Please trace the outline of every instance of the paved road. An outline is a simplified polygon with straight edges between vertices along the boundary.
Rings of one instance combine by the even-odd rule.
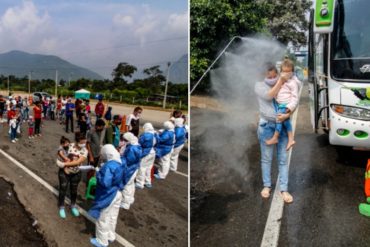
[[[187,246],[188,212],[188,178],[171,172],[166,180],[154,181],[152,189],[138,190],[135,195],[135,202],[130,210],[121,210],[117,226],[117,233],[136,246]],[[0,155],[0,174],[9,177],[10,181],[14,182],[21,201],[40,222],[40,228],[44,233],[48,243],[52,246],[73,246],[89,246],[88,240],[95,228],[82,217],[75,219],[67,212],[67,220],[63,221],[57,215],[56,198],[52,193],[42,188],[40,184],[26,174],[20,169]],[[16,145],[9,142],[6,125],[0,127],[0,148],[5,151],[43,179],[57,190],[58,186],[57,169],[55,163],[55,156],[60,137],[64,134],[72,140],[74,136],[65,133],[62,127],[57,122],[45,121],[42,131],[43,137],[34,139],[22,138]],[[80,183],[77,203],[87,210],[91,206],[91,202],[84,199],[85,183]],[[179,172],[188,173],[187,148],[181,152],[179,163]],[[111,246],[119,246],[117,243]]]
[[[284,207],[278,246],[369,246],[370,234],[370,219],[362,216],[358,213],[358,204],[364,201],[363,188],[363,181],[366,159],[370,156],[369,152],[356,152],[346,148],[329,145],[327,135],[323,134],[314,134],[310,125],[307,88],[304,87],[298,117],[296,133],[296,144],[292,152],[289,187],[295,199],[293,204]],[[202,132],[197,133],[197,121],[202,119],[207,114],[218,115],[219,113],[196,109],[192,110],[192,131],[191,190],[192,219],[191,240],[193,246],[260,246],[271,204],[271,199],[267,201],[261,199],[259,194],[262,187],[259,160],[259,148],[256,135],[251,138],[250,145],[245,150],[245,162],[241,161],[244,168],[248,171],[247,176],[241,176],[230,168],[230,164],[220,164],[209,152],[206,156],[198,145],[202,138]],[[274,165],[272,181],[276,181],[277,169]],[[251,126],[248,132],[253,133],[256,127]]]

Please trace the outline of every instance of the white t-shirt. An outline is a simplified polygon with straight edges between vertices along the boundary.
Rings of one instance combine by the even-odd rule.
[[[76,144],[75,143],[71,143],[69,146],[68,152],[68,158],[71,160],[77,160],[82,156],[86,158],[87,160],[88,153],[88,149],[87,151],[86,147],[79,149],[76,148]],[[78,166],[73,166],[75,167],[68,167],[67,169],[68,173],[75,173],[79,172],[79,170]],[[82,165],[81,163],[80,165]]]
[[[64,110],[66,109],[67,100],[62,99],[61,101],[62,105],[61,109]]]
[[[137,120],[141,117],[137,117],[133,114],[131,114],[127,117],[126,121],[126,125],[129,126],[129,130],[133,129],[132,128],[131,123],[132,119]]]

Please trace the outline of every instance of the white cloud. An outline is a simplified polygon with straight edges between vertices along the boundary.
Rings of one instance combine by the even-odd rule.
[[[133,19],[130,15],[126,15],[116,14],[113,18],[113,22],[117,25],[121,25],[127,27],[131,26],[133,23]]]
[[[186,12],[182,14],[172,14],[169,16],[166,28],[167,31],[170,32],[186,34],[188,29],[188,13]]]
[[[104,76],[109,77],[114,66],[119,62],[126,62],[134,64],[142,64],[177,59],[187,51],[187,40],[179,40],[146,44],[147,41],[158,40],[182,36],[187,36],[187,12],[171,11],[154,5],[122,4],[106,4],[81,1],[62,2],[62,1],[39,4],[37,0],[27,0],[10,7],[0,14],[0,52],[18,49],[26,52],[55,55],[77,65],[93,69]],[[127,44],[141,44],[141,46],[124,47]]]
[[[16,49],[27,50],[30,48],[40,48],[40,44],[42,44],[44,40],[49,38],[50,28],[50,17],[47,12],[40,13],[32,1],[23,1],[21,5],[8,8],[0,18],[0,45],[3,49],[8,48],[12,50]]]
[[[18,6],[7,9],[3,16],[1,17],[0,22],[0,27],[3,32],[7,32],[11,35],[13,34],[18,36],[18,38],[23,38],[22,35],[27,35],[39,32],[44,30],[47,28],[50,18],[47,13],[39,14],[37,9],[33,2],[29,1],[24,1],[22,6]]]

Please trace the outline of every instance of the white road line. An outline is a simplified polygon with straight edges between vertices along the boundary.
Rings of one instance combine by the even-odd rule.
[[[183,173],[178,171],[172,171],[175,173],[181,175],[185,177],[188,177],[188,174]]]
[[[57,190],[44,180],[38,176],[30,170],[1,149],[0,148],[0,153],[2,154],[20,168],[22,169],[46,188],[50,191],[57,196],[58,196],[59,192]],[[121,236],[120,235],[116,233],[116,241],[122,245],[122,246],[129,247],[134,247],[134,245],[129,242]],[[93,223],[95,224],[95,219],[90,216],[84,209],[79,206],[78,207],[78,208],[81,214]],[[67,204],[70,204],[70,200],[71,199],[67,198],[66,199]]]
[[[274,247],[278,246],[278,242],[279,238],[281,222],[283,214],[284,205],[284,201],[282,199],[280,194],[280,190],[278,185],[279,177],[281,176],[278,176],[271,204],[270,209],[265,227],[263,236],[261,244],[261,247]],[[295,134],[297,118],[299,109],[299,105],[296,110],[293,114],[293,118],[292,122],[293,126],[293,135]],[[292,147],[288,152],[287,162],[288,168],[288,172],[290,166],[292,150]],[[299,93],[300,97],[302,92],[303,88],[303,84]]]

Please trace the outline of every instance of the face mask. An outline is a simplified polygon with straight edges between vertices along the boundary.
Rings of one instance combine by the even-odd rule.
[[[274,78],[271,79],[265,78],[265,83],[270,86],[274,86],[276,83],[278,79],[278,77]]]
[[[66,151],[70,150],[69,149],[69,146],[65,146],[62,148]]]
[[[79,144],[77,145],[81,148],[85,148],[86,146],[86,144]]]

